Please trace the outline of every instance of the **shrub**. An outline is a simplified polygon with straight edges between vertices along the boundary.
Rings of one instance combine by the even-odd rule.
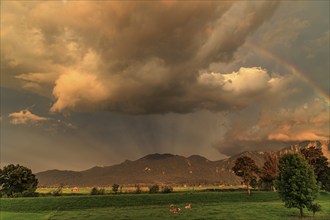
[[[251,178],[250,185],[253,189],[256,189],[258,185],[258,181],[254,178],[252,180]]]
[[[163,187],[162,188],[162,193],[172,193],[173,191],[173,187],[169,186],[165,186]]]
[[[19,192],[13,193],[10,197],[16,198],[23,197],[38,197],[39,195],[40,194],[36,192],[26,191],[22,191],[24,192]],[[5,198],[9,196],[5,194],[1,195],[0,197],[4,197]]]
[[[22,194],[23,197],[38,197],[39,195],[39,193],[35,192],[28,191],[24,191]]]
[[[158,193],[160,189],[159,185],[155,184],[156,185],[149,186],[149,193]]]
[[[58,188],[51,192],[51,195],[54,196],[61,196],[62,194],[62,186],[59,186]]]
[[[93,195],[104,195],[105,193],[105,189],[101,188],[101,189],[96,188],[98,187],[93,187],[90,194]]]
[[[93,195],[97,195],[98,193],[98,189],[95,187],[94,186],[91,190],[90,194]]]
[[[309,208],[308,206],[308,210],[312,211],[313,213],[313,217],[314,217],[316,212],[321,211],[321,205],[320,205],[316,203],[312,204]]]

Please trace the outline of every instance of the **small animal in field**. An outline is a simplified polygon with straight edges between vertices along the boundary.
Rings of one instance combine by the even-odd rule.
[[[185,208],[186,209],[191,209],[192,207],[190,203],[186,203]]]
[[[176,207],[172,204],[170,204],[169,207],[169,211],[176,214],[177,213],[181,211],[181,209],[177,207]]]

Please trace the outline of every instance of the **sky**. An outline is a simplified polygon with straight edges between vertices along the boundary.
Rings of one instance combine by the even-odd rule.
[[[198,154],[212,160],[220,160],[247,150],[259,151],[278,150],[291,144],[307,140],[329,140],[329,68],[330,10],[329,1],[149,1],[64,1],[1,1],[1,166],[13,163],[19,163],[37,172],[50,169],[83,170],[96,166],[106,166],[137,159],[151,153],[169,153],[187,156]]]

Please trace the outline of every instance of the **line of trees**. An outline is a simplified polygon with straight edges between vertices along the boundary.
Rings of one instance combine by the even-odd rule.
[[[236,175],[242,178],[242,183],[250,187],[258,179],[258,186],[264,189],[275,191],[275,181],[279,174],[279,158],[277,154],[271,154],[267,156],[266,160],[261,168],[257,167],[255,161],[249,157],[245,156],[240,157],[236,160],[234,165],[232,169]],[[313,169],[316,180],[322,190],[329,191],[330,193],[330,169],[329,165],[328,160],[323,154],[322,149],[314,147],[310,147],[308,148],[304,148],[300,150],[299,155],[306,160],[310,167]]]
[[[148,193],[152,194],[157,193],[172,193],[173,191],[173,187],[169,186],[160,186],[157,184],[155,184],[148,187],[149,189]],[[103,188],[92,187],[90,194],[93,195],[102,195],[106,194],[105,189]],[[122,189],[124,187],[118,184],[113,184],[112,187],[112,192],[115,194],[123,194]],[[135,185],[135,189],[132,193],[138,194],[142,193],[142,191],[140,185],[136,184],[138,185]]]
[[[323,154],[321,149],[314,147],[302,148],[299,153],[286,154],[279,158],[276,154],[269,155],[266,160],[261,169],[258,168],[254,160],[246,156],[238,157],[232,169],[236,175],[242,178],[242,182],[247,186],[247,191],[249,195],[251,194],[249,186],[253,184],[259,177],[259,182],[263,187],[273,191],[277,190],[281,199],[288,208],[294,207],[300,209],[300,215],[303,216],[303,208],[307,208],[313,212],[313,214],[320,209],[320,205],[313,203],[318,193],[319,189],[330,191],[330,168],[328,165],[328,159]]]

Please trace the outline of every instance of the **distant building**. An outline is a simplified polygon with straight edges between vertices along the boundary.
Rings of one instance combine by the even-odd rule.
[[[78,192],[78,187],[73,187],[72,192]]]

